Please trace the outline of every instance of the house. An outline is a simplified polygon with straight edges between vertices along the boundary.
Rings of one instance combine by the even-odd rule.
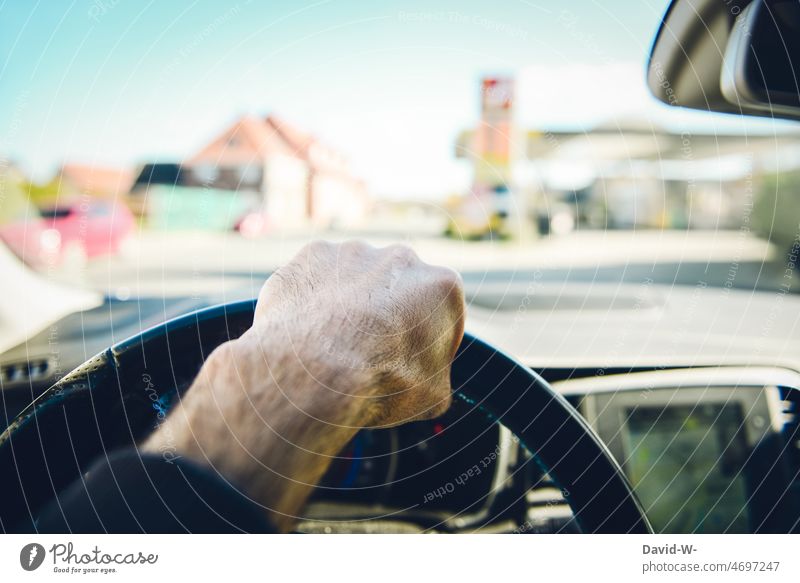
[[[146,163],[139,167],[127,198],[128,206],[137,217],[146,217],[151,214],[152,198],[152,191],[163,189],[168,197],[170,189],[184,185],[182,167],[177,163]]]
[[[364,183],[352,174],[347,161],[339,152],[325,145],[313,136],[272,115],[265,117],[245,116],[238,119],[187,160],[181,167],[181,180],[187,187],[201,187],[224,191],[235,191],[258,201],[258,205],[275,227],[279,228],[306,225],[326,226],[355,223],[367,214],[369,202]]]
[[[55,178],[60,181],[63,189],[82,194],[104,198],[111,198],[127,193],[131,187],[134,177],[133,173],[128,169],[115,168],[72,163],[68,163],[61,166]]]

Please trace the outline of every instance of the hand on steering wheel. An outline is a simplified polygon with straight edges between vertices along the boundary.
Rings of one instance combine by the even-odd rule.
[[[360,429],[386,427],[439,416],[451,405],[450,366],[463,335],[465,303],[459,276],[450,269],[425,264],[409,247],[395,246],[379,249],[356,241],[340,244],[317,242],[306,246],[293,260],[273,274],[261,289],[252,327],[239,338],[224,344],[209,357],[193,385],[163,425],[143,444],[146,451],[159,451],[169,441],[181,455],[212,468],[244,487],[269,512],[274,523],[287,530],[333,459]]]
[[[266,502],[278,522],[299,507],[328,464],[324,460],[335,454],[359,428],[391,425],[438,414],[448,407],[452,394],[479,408],[512,431],[569,494],[568,501],[583,532],[649,532],[648,522],[619,467],[579,415],[538,376],[500,352],[466,334],[459,347],[463,326],[463,302],[458,277],[449,270],[427,266],[402,246],[379,251],[362,244],[314,244],[304,251],[308,256],[283,268],[265,285],[257,304],[246,302],[211,308],[168,322],[108,349],[54,385],[0,436],[0,467],[18,476],[0,504],[0,519],[4,525],[35,516],[36,510],[96,457],[118,446],[144,443],[144,449],[161,450],[168,426],[175,450],[229,474],[246,486],[269,474],[300,487],[273,488]],[[167,425],[154,414],[171,403],[173,410]],[[140,387],[145,376],[150,390]],[[238,464],[244,454],[251,462]]]

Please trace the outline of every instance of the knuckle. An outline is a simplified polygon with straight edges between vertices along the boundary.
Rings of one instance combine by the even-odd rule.
[[[375,250],[373,247],[363,240],[359,239],[350,239],[339,244],[339,250],[342,255],[348,255],[361,256]]]
[[[412,262],[419,261],[419,257],[416,253],[410,246],[402,244],[393,244],[384,248],[384,252],[391,258],[394,259],[403,260],[410,263]]]
[[[340,244],[342,249],[355,250],[368,249],[372,247],[365,241],[361,239],[348,239]]]
[[[454,270],[448,267],[439,267],[435,269],[437,269],[439,278],[442,282],[447,284],[454,288],[460,289],[463,285],[461,275]]]
[[[460,275],[455,271],[449,268],[443,267],[439,267],[437,271],[435,279],[438,291],[445,297],[451,300],[454,305],[463,304],[464,300],[463,281]]]
[[[324,240],[315,240],[304,245],[298,255],[304,257],[316,255],[332,250],[333,246],[331,242]]]
[[[453,399],[452,392],[448,384],[446,392],[435,402],[431,406],[427,413],[429,418],[436,418],[446,413],[452,405]]]

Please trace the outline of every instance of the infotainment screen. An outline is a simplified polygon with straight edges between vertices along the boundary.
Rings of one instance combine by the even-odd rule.
[[[747,453],[740,402],[722,404],[684,405],[630,408],[625,411],[626,471],[656,532],[688,533],[697,532],[747,532],[745,480],[742,469]]]

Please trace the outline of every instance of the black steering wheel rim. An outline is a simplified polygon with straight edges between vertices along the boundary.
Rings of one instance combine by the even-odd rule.
[[[84,471],[97,456],[138,443],[159,424],[172,399],[188,388],[208,354],[222,342],[238,337],[252,325],[255,303],[254,299],[211,307],[173,319],[110,347],[61,379],[21,413],[0,436],[0,464],[8,487],[0,501],[0,528],[6,532],[35,526],[35,516],[43,504]],[[570,404],[535,373],[505,353],[466,333],[454,360],[451,377],[455,395],[480,409],[513,432],[567,495],[566,499],[583,533],[648,533],[653,531],[624,474],[603,443]],[[76,428],[81,427],[81,440],[72,439]]]

